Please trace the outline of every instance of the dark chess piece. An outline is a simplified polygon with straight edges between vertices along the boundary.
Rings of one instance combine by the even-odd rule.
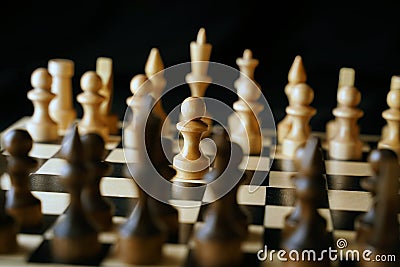
[[[145,140],[146,150],[150,158],[151,164],[159,174],[169,182],[175,175],[176,171],[170,166],[171,164],[168,158],[172,158],[172,139],[161,137],[162,129],[162,119],[156,114],[154,110],[151,110],[148,117],[145,128]],[[166,201],[171,198],[170,190],[166,190],[166,188],[155,179],[152,185],[152,195],[157,196],[157,197],[149,196],[148,202],[151,210],[157,218],[165,224],[168,229],[169,240],[179,240],[179,227],[178,210]],[[154,99],[149,103],[153,103]]]
[[[17,249],[17,242],[16,238],[19,228],[18,224],[13,217],[7,214],[5,207],[5,191],[0,188],[0,254],[5,254],[14,253]],[[0,176],[5,172],[6,168],[6,160],[4,156],[0,153]]]
[[[398,266],[398,260],[400,256],[400,235],[398,217],[398,213],[400,209],[398,191],[399,193],[399,184],[400,168],[397,155],[394,151],[387,149],[380,149],[380,159],[378,163],[378,171],[379,181],[376,186],[376,196],[375,217],[374,222],[369,234],[366,238],[365,244],[359,244],[363,251],[368,250],[372,252],[369,256],[370,259],[377,259],[377,255],[381,256],[382,255],[394,257],[395,260],[379,261],[362,259],[360,263],[360,267],[373,267],[377,266],[381,267],[393,267]]]
[[[115,208],[111,202],[102,197],[99,186],[102,178],[103,177],[110,173],[111,169],[110,165],[104,161],[105,149],[105,143],[103,138],[99,135],[95,133],[88,133],[81,137],[83,148],[87,162],[88,174],[88,181],[82,192],[82,204],[84,209],[87,213],[92,221],[99,231],[106,231],[111,229],[113,225],[112,219]]]
[[[16,219],[22,228],[40,227],[42,225],[43,217],[41,209],[41,201],[32,194],[30,190],[30,173],[36,169],[38,165],[37,161],[28,155],[31,149],[32,149],[33,141],[30,135],[26,130],[20,129],[15,129],[6,133],[4,137],[5,150],[11,155],[7,157],[7,171],[10,177],[12,185],[10,189],[7,193],[6,208],[7,212]]]
[[[321,167],[323,163],[322,155],[319,146],[319,140],[312,136],[307,140],[306,147],[297,149],[296,156],[297,165],[300,167],[294,181],[296,186],[296,202],[294,212],[286,217],[285,225],[282,231],[282,241],[281,245],[284,250],[289,251],[295,250],[300,253],[305,250],[312,250],[316,252],[316,255],[322,255],[321,252],[328,249],[332,244],[331,239],[326,229],[327,223],[325,219],[318,213],[318,203],[321,203],[322,197],[325,189],[322,188]],[[318,260],[314,261],[310,260],[302,261],[286,261],[287,266],[330,266],[330,262],[328,256],[320,261]]]
[[[243,153],[239,145],[235,143],[231,144],[228,140],[221,137],[217,146],[220,148],[217,153],[213,171],[206,174],[204,178],[209,184],[213,193],[218,199],[211,203],[207,209],[204,218],[204,224],[195,234],[195,254],[196,260],[200,266],[209,267],[238,266],[242,263],[243,257],[243,253],[241,247],[242,242],[247,235],[248,217],[240,208],[237,202],[237,191],[239,182],[243,174],[236,168],[242,160]],[[217,195],[227,191],[227,193],[219,198]],[[234,177],[240,176],[237,180]],[[238,182],[232,185],[235,180]]]
[[[119,231],[119,238],[117,250],[120,258],[123,262],[128,264],[145,265],[158,264],[162,258],[162,249],[167,237],[167,229],[164,224],[160,222],[150,208],[149,201],[149,195],[141,187],[141,183],[145,181],[150,181],[157,173],[150,161],[156,157],[155,153],[160,153],[152,149],[152,146],[147,146],[152,139],[153,131],[145,130],[146,124],[147,112],[143,112],[137,115],[139,119],[142,123],[138,129],[138,133],[144,142],[138,142],[138,150],[142,152],[139,155],[138,162],[130,165],[130,171],[136,183],[139,194],[139,200],[128,219]],[[153,102],[147,100],[143,110],[149,112]]]
[[[370,166],[373,172],[373,176],[368,177],[361,181],[361,185],[363,188],[370,192],[373,200],[373,203],[369,210],[364,214],[356,218],[355,225],[356,230],[357,234],[356,239],[359,244],[364,243],[368,239],[373,228],[376,217],[376,210],[377,200],[376,195],[379,176],[379,163],[383,157],[390,157],[390,155],[382,155],[383,153],[387,154],[387,153],[391,154],[389,150],[384,150],[376,149],[370,152],[368,159]]]
[[[90,222],[82,206],[81,199],[81,194],[83,189],[87,182],[88,170],[85,164],[84,152],[78,130],[77,126],[75,123],[70,134],[64,137],[63,144],[61,152],[62,156],[66,159],[67,163],[61,172],[62,183],[70,195],[70,204],[66,212],[55,225],[54,230],[54,236],[51,242],[52,255],[55,261],[70,264],[87,264],[97,259],[101,250],[101,245],[98,241],[98,233],[96,229]]]

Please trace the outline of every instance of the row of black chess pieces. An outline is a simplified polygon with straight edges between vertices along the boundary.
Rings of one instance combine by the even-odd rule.
[[[61,171],[61,181],[70,194],[70,204],[66,212],[54,227],[54,236],[51,243],[53,256],[56,261],[68,263],[86,263],[99,256],[101,248],[98,238],[99,231],[111,230],[114,207],[101,196],[99,185],[101,178],[110,171],[110,166],[104,161],[105,143],[101,136],[94,133],[79,136],[78,127],[74,124],[69,134],[65,135],[59,155],[68,162]],[[323,175],[323,159],[319,140],[311,136],[305,145],[296,152],[295,163],[298,171],[293,180],[296,187],[296,204],[293,212],[286,217],[281,244],[284,249],[301,251],[305,249],[313,249],[320,252],[332,246],[332,239],[326,228],[326,221],[318,212],[317,208],[326,189],[326,181]],[[363,187],[372,193],[374,200],[371,209],[356,220],[357,238],[361,248],[368,248],[376,254],[386,254],[398,255],[399,251],[398,199],[399,183],[399,165],[397,155],[392,151],[385,148],[371,151],[369,161],[374,174],[363,181]],[[17,248],[16,237],[19,227],[25,228],[36,227],[42,223],[41,201],[33,196],[29,189],[29,175],[37,166],[36,160],[28,156],[33,143],[28,131],[17,129],[9,132],[4,136],[5,151],[10,155],[2,158],[2,172],[8,172],[12,184],[6,199],[3,190],[0,216],[1,238],[0,252],[11,252]],[[250,214],[237,203],[237,189],[247,177],[241,177],[240,181],[226,194],[209,205],[204,216],[204,225],[194,233],[195,247],[195,254],[201,266],[238,266],[243,259],[241,244],[247,238]],[[179,229],[178,212],[173,206],[154,199],[138,186],[139,200],[128,219],[119,229],[118,253],[124,262],[136,264],[154,264],[162,259],[162,245],[170,235],[178,235]],[[226,131],[222,131],[214,136],[217,146],[217,153],[212,169],[204,178],[208,183],[217,179],[230,179],[244,174],[237,168],[243,156],[240,146],[229,141]],[[169,179],[173,177],[174,171],[170,168],[166,158],[160,157],[153,138],[146,137],[147,150],[155,168]],[[131,175],[137,179],[149,179],[154,173],[148,162],[141,160],[132,166]],[[216,183],[215,191],[219,191],[225,183]],[[328,260],[320,264],[330,266]],[[156,131],[145,131],[150,134]]]

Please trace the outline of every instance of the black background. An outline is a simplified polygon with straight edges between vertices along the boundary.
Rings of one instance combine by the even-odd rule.
[[[74,96],[80,93],[79,80],[85,71],[94,70],[96,58],[100,56],[112,57],[114,64],[114,80],[115,92],[113,110],[122,117],[126,107],[125,100],[130,95],[129,82],[134,75],[144,72],[144,65],[151,47],[159,48],[166,67],[190,61],[189,43],[195,39],[199,28],[206,28],[208,42],[213,45],[211,60],[237,68],[235,60],[242,55],[244,49],[249,48],[260,62],[256,70],[255,77],[269,103],[277,122],[283,118],[287,100],[283,90],[287,82],[287,74],[295,55],[302,55],[308,78],[308,84],[314,89],[315,97],[311,105],[317,109],[317,113],[311,120],[312,129],[323,131],[327,121],[333,117],[331,111],[336,105],[336,97],[339,68],[352,67],[356,72],[355,85],[363,95],[359,106],[366,114],[359,121],[363,133],[380,134],[381,128],[385,123],[380,113],[387,108],[386,97],[392,75],[400,74],[400,28],[399,15],[400,1],[375,1],[371,3],[348,1],[215,1],[156,1],[56,1],[47,3],[34,1],[2,3],[0,19],[1,40],[0,77],[0,126],[4,128],[22,116],[30,116],[34,110],[32,104],[25,96],[31,88],[30,75],[37,67],[47,67],[48,60],[54,58],[67,58],[75,61],[75,74],[73,78]],[[184,93],[164,101],[166,111],[190,94],[188,88]],[[75,99],[74,104],[80,117],[83,111]],[[228,104],[235,99],[226,99]]]

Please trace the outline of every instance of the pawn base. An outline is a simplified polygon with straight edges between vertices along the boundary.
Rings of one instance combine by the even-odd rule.
[[[348,142],[344,142],[333,140],[332,139],[329,143],[329,157],[333,159],[340,160],[360,160],[362,157],[362,144],[360,141]]]
[[[53,123],[42,122],[38,123],[32,121],[28,121],[26,125],[26,128],[29,133],[34,141],[37,142],[48,142],[55,141],[59,138],[58,133],[58,129],[57,124]]]
[[[241,244],[240,240],[232,240],[224,242],[203,241],[197,240],[195,242],[196,246],[195,253],[196,262],[202,267],[228,267],[239,266],[242,262],[243,258],[243,254],[241,250]]]
[[[16,252],[18,247],[16,238],[18,231],[18,227],[16,223],[12,217],[6,217],[4,221],[0,222],[0,254],[10,254]]]
[[[84,236],[75,238],[67,238],[59,237],[55,236],[51,241],[51,245],[52,253],[54,260],[61,263],[72,264],[85,264],[92,261],[98,257],[99,257],[101,250],[101,245],[98,241],[98,238],[96,233]]]
[[[162,246],[165,240],[163,234],[158,236],[150,237],[124,237],[119,240],[118,247],[118,254],[120,258],[124,263],[138,265],[147,265],[156,264],[160,262],[162,258]]]

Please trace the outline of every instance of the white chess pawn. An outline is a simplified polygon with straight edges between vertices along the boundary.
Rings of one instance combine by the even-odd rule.
[[[77,96],[77,101],[82,105],[83,109],[83,116],[78,126],[81,134],[92,133],[96,133],[102,136],[105,141],[109,140],[108,139],[108,134],[109,134],[107,125],[105,124],[102,116],[100,112],[100,104],[104,101],[104,97],[99,94],[99,90],[101,89],[102,85],[102,81],[99,75],[98,75],[93,71],[87,71],[81,78],[80,84],[83,92]]]
[[[52,83],[51,90],[56,96],[50,103],[49,108],[49,112],[52,119],[57,123],[60,135],[64,135],[68,128],[69,128],[76,118],[76,112],[73,106],[72,85],[72,81],[71,79],[74,74],[74,62],[70,60],[66,59],[53,59],[48,62],[48,70],[52,77]]]
[[[139,132],[142,130],[136,126],[141,124],[139,115],[143,113],[140,112],[145,104],[145,96],[149,95],[153,88],[152,84],[144,74],[138,74],[133,77],[130,83],[130,89],[133,95],[127,98],[126,102],[128,106],[132,110],[132,115],[130,119],[124,128],[124,137],[123,139],[124,147],[134,150],[141,147],[139,142],[143,142],[143,133]]]
[[[361,102],[361,94],[354,86],[344,86],[339,89],[337,97],[338,106],[333,111],[337,125],[336,128],[336,134],[329,141],[329,157],[334,159],[343,160],[359,160],[362,156],[362,143],[359,138],[359,134],[357,120],[363,116],[363,111],[355,107]]]
[[[314,96],[314,93],[311,87],[304,83],[299,83],[291,88],[290,98],[289,102],[292,103],[286,109],[286,113],[290,116],[291,124],[290,130],[284,138],[282,144],[282,154],[289,157],[293,158],[298,148],[304,146],[310,134],[309,127],[309,122],[312,116],[314,116],[316,112],[316,109],[310,106],[309,106],[313,100]]]
[[[51,93],[51,89],[52,77],[45,68],[38,68],[32,73],[31,80],[31,84],[34,89],[30,90],[27,95],[28,99],[32,100],[34,107],[34,112],[30,120],[27,122],[26,127],[27,130],[32,137],[35,142],[49,142],[57,140],[59,138],[58,133],[58,127],[56,123],[50,117],[48,108],[50,102],[55,96],[55,94]]]
[[[200,147],[200,143],[203,133],[208,130],[208,126],[202,119],[206,111],[206,107],[204,101],[198,97],[188,97],[183,102],[181,106],[181,112],[183,117],[183,121],[177,123],[176,127],[183,137],[183,146],[179,154],[176,155],[173,159],[173,166],[176,171],[176,178],[191,180],[195,179],[200,180],[208,170],[210,165],[210,159],[201,152]]]
[[[395,75],[391,77],[390,91],[392,90],[396,90],[400,89],[400,76],[396,75]],[[388,126],[389,125],[385,125],[382,127],[381,138],[381,139],[385,139],[387,134]]]
[[[390,108],[382,112],[382,116],[387,122],[387,127],[385,135],[381,139],[378,144],[378,148],[385,148],[390,149],[397,153],[397,155],[400,155],[400,88],[395,89],[391,89],[387,96],[387,103]]]

